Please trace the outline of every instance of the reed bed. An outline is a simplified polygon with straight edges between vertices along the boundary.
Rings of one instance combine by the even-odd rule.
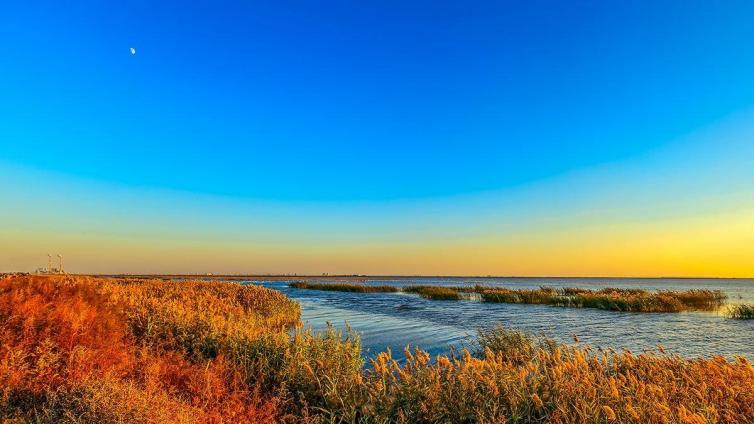
[[[597,290],[592,290],[568,288],[559,289],[545,287],[537,289],[518,289],[492,288],[481,290],[480,294],[484,302],[539,304],[570,307],[583,307],[626,312],[671,312],[694,311],[714,311],[724,304],[726,296],[719,291],[705,290],[670,291],[649,292],[641,289],[626,289],[608,288]]]
[[[415,293],[425,298],[433,300],[459,300],[463,298],[457,289],[452,287],[424,286],[410,286],[403,288],[403,292]]]
[[[58,277],[11,277],[0,281],[0,422],[121,422],[358,423],[560,423],[754,423],[754,368],[746,359],[687,359],[662,353],[634,355],[628,352],[596,351],[584,346],[562,346],[547,339],[500,327],[480,333],[477,348],[454,355],[433,357],[420,349],[406,350],[406,361],[397,361],[388,350],[365,365],[359,338],[349,330],[344,334],[331,327],[321,333],[292,327],[299,322],[299,307],[280,293],[260,287],[217,282],[175,282]]]
[[[629,352],[596,351],[588,347],[563,346],[543,337],[534,337],[518,331],[499,327],[480,333],[477,354],[465,350],[458,355],[432,357],[420,349],[405,349],[405,362],[398,362],[389,351],[379,354],[365,371],[356,371],[358,362],[349,354],[327,376],[322,376],[321,359],[311,364],[307,354],[298,359],[303,361],[296,385],[311,394],[320,418],[325,422],[426,423],[545,423],[749,423],[754,419],[754,367],[744,359],[729,361],[721,357],[691,360],[663,353],[635,355]],[[326,342],[335,345],[342,335],[331,329]]]
[[[402,411],[408,422],[499,422],[503,416],[506,422],[525,423],[546,422],[567,423],[586,422],[657,423],[752,422],[754,415],[753,394],[746,389],[754,383],[754,373],[749,362],[742,359],[732,362],[719,358],[690,361],[673,355],[659,354],[634,355],[627,352],[595,351],[587,347],[565,347],[543,337],[536,337],[517,331],[499,327],[479,333],[480,352],[475,356],[465,352],[457,357],[438,357],[433,361],[422,351],[413,351],[405,365],[399,365],[391,361],[388,354],[376,359],[375,372],[388,379],[388,405],[421,405]],[[728,381],[725,376],[728,372],[734,378]]]
[[[29,276],[4,279],[0,284],[0,419],[7,420],[47,422],[276,422],[278,416],[277,397],[260,394],[257,384],[249,377],[253,372],[250,360],[246,365],[239,352],[270,337],[286,340],[288,328],[299,321],[299,306],[278,292],[260,287],[224,283],[97,279],[82,277],[54,277]]]
[[[322,283],[300,282],[290,283],[290,287],[301,289],[307,289],[327,291],[355,292],[362,293],[387,292],[395,292],[399,291],[397,287],[386,285],[376,286],[372,285],[339,283]]]
[[[754,304],[740,304],[731,306],[728,310],[728,315],[730,318],[737,319],[745,320],[754,319]]]
[[[578,288],[565,288],[543,287],[536,289],[516,289],[489,287],[480,285],[470,286],[450,286],[410,285],[399,289],[393,286],[372,286],[352,284],[331,283],[327,284],[303,282],[290,283],[295,288],[367,293],[376,292],[394,292],[399,291],[418,294],[425,298],[435,300],[457,300],[470,297],[461,294],[478,293],[483,302],[498,303],[538,304],[568,307],[579,307],[628,312],[672,312],[695,311],[713,311],[718,309],[725,303],[726,297],[721,291],[698,289],[683,291],[667,291],[651,292],[640,289],[606,288],[597,290]]]
[[[419,294],[423,291],[429,289],[433,289],[440,288],[452,290],[461,293],[472,293],[476,292],[482,288],[481,286],[444,286],[422,285],[409,285],[401,288],[401,291],[410,293],[414,293]]]

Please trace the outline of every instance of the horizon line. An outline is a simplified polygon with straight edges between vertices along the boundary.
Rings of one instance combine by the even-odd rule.
[[[305,274],[242,274],[189,273],[68,273],[66,275],[113,277],[127,276],[134,277],[204,277],[221,278],[225,277],[240,278],[250,278],[255,277],[270,278],[387,278],[477,278],[538,279],[542,278],[553,279],[559,278],[568,279],[683,279],[708,279],[747,280],[754,279],[754,276],[738,277],[731,277],[719,276],[715,277],[703,276],[564,276],[552,275],[530,276],[504,275],[449,275],[427,274]]]

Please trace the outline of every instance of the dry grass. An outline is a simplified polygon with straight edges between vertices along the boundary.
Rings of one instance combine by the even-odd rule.
[[[273,395],[262,399],[254,385],[248,384],[236,361],[232,359],[234,343],[252,342],[265,334],[284,331],[286,325],[298,320],[298,306],[279,293],[265,288],[221,283],[176,283],[60,277],[32,277],[6,278],[0,285],[0,417],[47,422],[142,422],[275,421],[277,400]]]
[[[192,422],[237,422],[494,423],[754,423],[754,368],[744,358],[732,362],[720,357],[691,360],[672,355],[601,352],[587,348],[559,346],[551,341],[502,328],[480,333],[477,352],[433,358],[421,350],[407,351],[407,362],[400,364],[389,352],[381,353],[365,368],[358,337],[331,328],[320,334],[290,327],[298,322],[299,307],[280,293],[259,287],[217,282],[175,282],[54,277],[13,277],[0,281],[0,421],[37,422]]]
[[[334,283],[321,283],[299,282],[290,283],[290,287],[301,289],[307,289],[329,291],[354,292],[364,293],[385,292],[395,292],[399,291],[397,287],[386,285],[379,286],[360,284]]]
[[[739,304],[731,306],[728,310],[728,316],[731,318],[745,320],[754,319],[754,304]]]
[[[527,335],[499,328],[480,335],[484,353],[477,358],[465,352],[458,358],[440,356],[431,362],[429,355],[421,351],[411,352],[407,363],[401,366],[386,353],[375,359],[368,395],[370,412],[385,420],[415,422],[602,423],[609,422],[632,423],[741,423],[754,421],[754,369],[745,359],[731,362],[719,357],[706,360],[687,360],[676,356],[592,351],[587,348],[558,346],[550,341],[534,339]]]

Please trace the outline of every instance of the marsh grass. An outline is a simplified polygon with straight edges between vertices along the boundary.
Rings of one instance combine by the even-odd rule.
[[[535,359],[539,351],[545,351],[552,352],[559,347],[554,340],[543,335],[535,336],[525,331],[514,329],[510,329],[499,324],[490,329],[479,329],[477,333],[477,338],[475,344],[472,348],[472,352],[478,357],[483,357],[488,350],[499,354],[505,355],[508,359],[521,362],[525,362]]]
[[[409,286],[403,289],[404,292],[415,293],[427,299],[436,300],[459,300],[463,298],[457,289],[452,287],[426,286]]]
[[[360,284],[295,282],[290,284],[293,288],[335,291],[367,293],[378,292],[394,292],[398,291],[417,294],[430,300],[457,300],[471,298],[473,293],[477,293],[483,302],[496,303],[539,304],[566,307],[592,308],[612,311],[633,312],[672,312],[695,311],[713,311],[718,309],[725,303],[726,297],[721,291],[698,289],[683,291],[666,291],[650,292],[642,289],[626,288],[607,288],[595,290],[576,288],[541,287],[537,289],[516,289],[489,287],[481,285],[469,286],[449,286],[411,285],[400,288],[393,286],[372,286]]]
[[[395,292],[400,291],[396,287],[387,285],[375,286],[371,285],[359,284],[335,283],[322,283],[300,282],[293,282],[289,284],[292,288],[303,289],[307,289],[329,291],[354,292],[364,293],[385,292]]]
[[[0,418],[24,421],[51,422],[216,422],[224,421],[276,422],[278,396],[260,395],[256,385],[244,376],[255,374],[233,352],[237,346],[253,342],[268,334],[286,335],[287,328],[299,319],[299,307],[280,293],[265,288],[224,283],[115,280],[80,277],[48,277],[30,276],[3,280],[0,284]]]
[[[649,292],[641,289],[626,289],[608,288],[597,290],[592,290],[572,288],[554,288],[544,287],[539,289],[520,289],[488,288],[480,291],[480,296],[484,302],[491,302],[537,304],[545,304],[557,306],[594,308],[614,311],[637,312],[671,312],[694,311],[714,311],[724,304],[726,296],[719,291],[705,290],[670,291]]]
[[[473,293],[477,291],[479,287],[469,286],[443,286],[421,285],[409,285],[401,288],[401,291],[410,293],[414,293],[419,294],[423,291],[429,289],[442,288],[452,290],[461,293]]]
[[[299,322],[299,306],[278,292],[259,287],[217,282],[179,282],[71,277],[14,277],[0,281],[0,422],[64,422],[147,423],[158,422],[215,423],[227,422],[282,423],[546,423],[747,423],[754,418],[754,368],[746,359],[728,360],[721,357],[691,360],[664,354],[597,351],[581,346],[562,346],[544,338],[501,327],[480,332],[477,349],[433,357],[421,349],[405,350],[405,362],[394,359],[390,350],[379,354],[365,366],[358,335],[329,327],[322,333],[291,327]]]
[[[736,319],[747,320],[754,319],[754,304],[740,304],[731,306],[728,310],[727,313],[730,318]]]
[[[465,350],[458,356],[432,358],[421,350],[406,352],[408,360],[400,365],[386,352],[375,359],[367,381],[367,409],[376,422],[417,422],[596,423],[722,423],[751,422],[754,415],[754,393],[750,389],[754,383],[754,372],[750,363],[742,359],[730,362],[720,357],[690,361],[673,355],[657,354],[634,355],[628,352],[595,351],[587,347],[561,346],[545,338],[537,338],[518,331],[498,327],[481,333],[478,340],[483,350],[474,355]]]

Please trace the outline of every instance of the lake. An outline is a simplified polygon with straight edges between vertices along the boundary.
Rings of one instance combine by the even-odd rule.
[[[583,308],[569,308],[538,305],[490,303],[475,301],[435,301],[404,293],[353,293],[290,288],[288,281],[271,281],[255,280],[250,282],[278,290],[300,303],[303,323],[317,330],[324,328],[330,322],[342,330],[348,324],[361,335],[365,356],[372,356],[389,347],[400,358],[406,345],[417,346],[434,354],[447,353],[451,346],[461,346],[474,340],[477,329],[498,324],[548,336],[562,342],[572,344],[576,335],[581,343],[603,348],[627,349],[635,353],[657,349],[660,344],[666,351],[690,357],[721,355],[731,358],[738,355],[754,361],[754,321],[729,320],[722,312],[646,313],[616,312]],[[571,287],[595,289],[607,287],[638,288],[649,290],[678,290],[699,289],[722,290],[728,297],[728,303],[754,303],[754,279],[638,279],[586,278],[401,278],[397,279],[372,279],[362,284],[399,286],[420,284],[459,286],[479,284],[506,288]]]

